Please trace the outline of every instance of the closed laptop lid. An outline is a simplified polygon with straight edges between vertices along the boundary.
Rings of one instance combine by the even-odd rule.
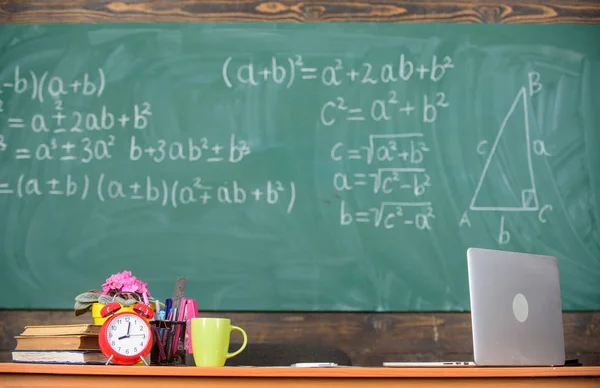
[[[565,357],[563,326],[558,264],[556,257],[476,248],[469,248],[467,255],[473,337],[474,359],[477,365],[501,366],[508,365],[538,366],[547,365],[564,365]]]

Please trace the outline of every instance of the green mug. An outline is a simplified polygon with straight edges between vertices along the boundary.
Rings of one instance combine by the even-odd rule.
[[[194,361],[196,366],[211,367],[220,367],[224,366],[227,359],[235,356],[242,352],[247,344],[247,336],[244,330],[240,327],[231,325],[230,319],[222,318],[193,318],[190,320],[191,330],[191,342]],[[231,353],[228,352],[230,343],[230,333],[234,330],[239,331],[243,336],[243,343],[239,349]]]

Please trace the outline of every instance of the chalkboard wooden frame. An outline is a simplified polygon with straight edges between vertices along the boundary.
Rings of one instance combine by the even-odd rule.
[[[92,22],[183,22],[213,21],[324,22],[342,21],[412,22],[505,23],[600,23],[600,3],[594,0],[525,0],[427,1],[402,0],[322,1],[311,0],[305,1],[215,0],[200,1],[194,0],[177,0],[166,2],[157,0],[127,1],[100,0],[96,1],[77,0],[73,1],[42,1],[34,2],[15,0],[0,2],[0,23],[69,23]]]

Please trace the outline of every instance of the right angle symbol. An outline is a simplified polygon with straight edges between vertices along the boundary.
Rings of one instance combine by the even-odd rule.
[[[539,207],[532,163],[532,146],[529,122],[529,113],[526,88],[522,87],[514,100],[499,129],[484,166],[469,207],[472,211],[512,211],[516,212],[529,211],[538,211]]]

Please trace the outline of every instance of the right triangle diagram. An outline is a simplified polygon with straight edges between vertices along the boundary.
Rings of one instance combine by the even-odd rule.
[[[470,210],[481,211],[538,211],[538,203],[531,156],[531,143],[526,88],[521,88],[504,119],[491,147],[486,161],[470,204]]]

